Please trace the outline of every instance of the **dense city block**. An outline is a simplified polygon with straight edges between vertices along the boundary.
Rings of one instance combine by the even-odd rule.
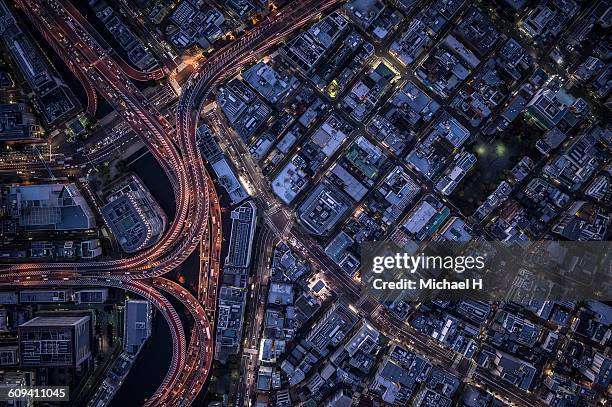
[[[610,277],[612,197],[612,41],[612,0],[545,0],[0,0],[0,406],[60,405],[83,406],[245,406],[584,407],[609,406],[612,393],[612,281]],[[589,296],[557,298],[536,283],[524,269],[501,298],[490,301],[441,295],[433,290],[424,302],[401,290],[372,300],[363,287],[370,283],[364,246],[384,241],[412,256],[442,243],[454,248],[473,242],[494,247],[531,248],[549,240],[560,259],[558,281],[587,285]],[[69,402],[4,399],[4,389],[62,386],[69,388]],[[564,246],[594,243],[603,253],[573,257]],[[540,249],[530,249],[521,261],[537,257]]]

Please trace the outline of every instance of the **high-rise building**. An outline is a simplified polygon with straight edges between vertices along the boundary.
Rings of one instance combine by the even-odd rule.
[[[328,401],[326,402],[325,407],[352,407],[352,398],[349,391],[343,389],[339,389],[334,395],[330,397]]]
[[[8,196],[10,214],[14,219],[18,219],[20,226],[27,230],[67,230],[90,229],[95,227],[95,218],[87,203],[75,184],[44,184],[42,185],[25,185],[11,187]]]
[[[344,340],[347,335],[359,320],[359,316],[345,304],[342,302],[335,302],[330,308],[311,328],[306,339],[312,346],[312,348],[319,352],[323,356],[328,354],[330,350]]]
[[[47,315],[36,317],[22,324],[18,328],[20,363],[22,367],[79,367],[91,357],[90,342],[90,333],[91,320],[90,316],[77,315],[73,316],[63,315]]]
[[[19,302],[23,304],[28,303],[61,303],[68,302],[70,299],[72,294],[71,290],[23,290],[19,292]]]
[[[151,333],[150,318],[150,304],[148,301],[140,300],[127,300],[125,304],[124,329],[123,347],[125,351],[134,354],[138,352],[142,344],[147,340]]]
[[[27,108],[25,104],[21,103],[11,103],[7,104],[0,104],[0,141],[22,142],[33,141],[37,140],[41,133],[40,128],[36,125],[36,121],[34,116]]]
[[[249,267],[256,221],[256,206],[252,201],[248,201],[243,204],[231,212],[232,226],[228,254],[225,261],[225,266],[242,267]]]
[[[219,305],[217,311],[218,315],[216,331],[215,352],[215,360],[219,361],[224,365],[227,361],[229,356],[234,355],[239,353],[242,336],[245,306],[246,292],[244,289],[222,285],[219,291]]]
[[[136,252],[152,245],[159,240],[165,228],[166,222],[166,217],[162,210],[141,181],[136,176],[131,175],[118,185],[110,195],[109,202],[101,210],[103,216],[124,251],[128,253]]]
[[[81,249],[81,257],[85,259],[92,259],[101,255],[102,251],[101,243],[99,239],[89,239],[85,241],[82,241],[80,245]]]
[[[12,2],[0,1],[0,37],[14,62],[32,90],[38,106],[46,122],[53,125],[58,124],[66,120],[80,108],[77,98],[60,76],[56,69],[49,62],[47,56],[43,53],[42,49],[16,20],[7,5]]]
[[[108,288],[96,288],[92,289],[79,290],[75,294],[75,301],[77,304],[86,303],[99,303],[97,304],[103,303],[107,300],[108,296]]]

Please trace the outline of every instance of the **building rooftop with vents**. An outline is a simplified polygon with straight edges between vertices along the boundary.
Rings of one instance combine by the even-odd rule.
[[[128,253],[134,252],[150,246],[159,240],[165,228],[166,222],[166,216],[144,185],[136,176],[131,175],[115,188],[109,199],[109,203],[100,209],[107,223],[124,251]]]
[[[27,230],[69,230],[90,229],[96,226],[93,213],[75,184],[43,184],[39,185],[11,186],[8,197],[9,211],[12,217],[18,220],[20,226]]]
[[[228,254],[225,261],[225,266],[242,267],[248,267],[250,263],[254,233],[257,220],[257,210],[255,204],[251,201],[247,201],[231,212],[232,226]]]

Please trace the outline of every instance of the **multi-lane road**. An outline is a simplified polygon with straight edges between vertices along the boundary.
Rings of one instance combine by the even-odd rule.
[[[112,287],[128,291],[147,299],[157,308],[165,319],[169,326],[173,343],[171,365],[159,388],[148,400],[149,405],[163,405],[171,389],[175,388],[185,367],[186,355],[186,345],[183,325],[179,316],[171,304],[155,287],[143,281],[130,281],[122,277],[114,276],[108,279],[102,278],[90,278],[84,277],[77,279],[61,278],[55,279],[39,278],[30,278],[13,283],[8,281],[0,281],[0,286],[14,288],[15,284],[26,287],[94,286]],[[155,285],[166,290],[164,285],[156,281]],[[169,280],[163,280],[169,284]]]
[[[84,84],[87,90],[89,110],[95,110],[97,102],[96,92],[106,99],[140,137],[165,171],[174,188],[177,208],[175,218],[160,241],[148,249],[126,259],[97,262],[51,263],[26,263],[0,266],[0,284],[38,286],[61,285],[108,285],[132,291],[153,301],[166,315],[173,335],[173,362],[162,385],[148,401],[148,405],[190,404],[206,380],[212,359],[212,340],[210,323],[201,304],[182,287],[167,280],[156,279],[182,263],[198,245],[209,222],[209,210],[212,206],[211,258],[216,260],[211,269],[215,289],[219,271],[221,214],[217,196],[210,200],[211,179],[204,168],[195,140],[195,132],[203,103],[217,84],[254,59],[258,53],[274,45],[287,34],[303,26],[311,17],[311,10],[331,5],[336,1],[310,1],[282,10],[216,53],[188,80],[179,101],[174,129],[130,81],[159,79],[164,72],[158,70],[146,73],[135,70],[114,54],[95,30],[67,0],[18,0],[17,3],[57,53]],[[153,286],[157,287],[180,300],[193,316],[194,324],[189,350],[185,350],[185,339],[182,327],[173,308]],[[206,303],[211,308],[216,294],[208,292]]]

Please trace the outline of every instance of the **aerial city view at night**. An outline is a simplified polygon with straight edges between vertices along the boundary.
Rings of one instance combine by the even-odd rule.
[[[0,0],[0,406],[155,407],[385,407],[612,407],[612,0]]]

